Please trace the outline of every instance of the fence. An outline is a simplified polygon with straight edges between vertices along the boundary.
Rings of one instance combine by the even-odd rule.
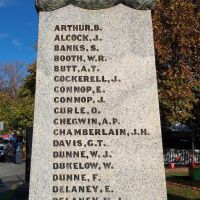
[[[191,163],[192,163],[192,150],[184,149],[174,149],[170,148],[172,149],[164,149],[164,163],[167,164],[171,163],[171,162],[175,163],[179,165],[187,165]],[[196,164],[200,164],[200,149],[195,149],[194,154],[194,160]]]

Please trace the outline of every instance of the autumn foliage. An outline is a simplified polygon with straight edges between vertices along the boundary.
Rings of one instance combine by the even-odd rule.
[[[195,110],[199,100],[200,88],[200,2],[191,0],[158,0],[156,8],[153,12],[153,19],[154,35],[156,54],[156,60],[158,80],[161,115],[166,124],[173,124],[177,122],[186,123],[196,118],[196,114]]]

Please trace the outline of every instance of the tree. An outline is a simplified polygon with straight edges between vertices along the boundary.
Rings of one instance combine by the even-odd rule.
[[[27,71],[29,74],[24,80],[23,88],[29,90],[30,94],[34,96],[35,95],[36,79],[36,62],[34,62],[27,67]]]
[[[34,88],[31,87],[31,84],[27,84],[30,82],[29,77],[33,75],[32,74],[28,75],[25,80],[22,72],[21,65],[15,64],[7,64],[3,66],[0,75],[0,84],[0,121],[4,121],[5,127],[5,131],[17,131],[15,132],[21,131],[25,128],[33,123],[34,98]],[[27,66],[31,68],[32,65]]]
[[[166,125],[173,124],[177,122],[187,123],[195,120],[194,109],[199,100],[198,94],[200,93],[200,52],[199,54],[200,46],[200,33],[199,29],[200,15],[200,8],[196,1],[190,0],[169,0],[167,1],[157,0],[157,6],[153,14],[153,21],[156,55],[156,62],[158,78],[159,95],[162,118]]]
[[[20,63],[9,63],[11,64],[7,64],[0,66],[0,91],[5,93],[11,97],[15,99],[16,97],[17,99],[17,93],[19,88],[22,84],[23,78],[24,78],[23,71],[23,65]]]
[[[36,62],[33,62],[33,63],[27,66],[27,72],[29,73],[27,77],[24,79],[23,84],[19,91],[18,95],[20,99],[20,104],[21,108],[20,110],[21,112],[19,113],[21,117],[21,120],[20,120],[18,125],[22,127],[26,127],[31,125],[33,124],[34,108],[35,93],[36,81]]]

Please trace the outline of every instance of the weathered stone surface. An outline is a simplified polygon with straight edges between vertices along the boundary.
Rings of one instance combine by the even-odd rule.
[[[129,6],[136,9],[143,10],[153,9],[155,5],[155,0],[36,0],[36,7],[41,11],[52,11],[65,6],[72,4],[79,7],[89,9],[103,9],[115,6],[121,3],[125,5]]]
[[[40,12],[37,71],[36,98],[31,171],[30,192],[29,200],[144,200],[166,200],[165,182],[160,127],[157,87],[151,17],[151,11],[138,11],[123,5],[118,5],[109,9],[99,10],[86,10],[70,5],[52,12]],[[58,176],[81,176],[80,180],[55,180]],[[66,154],[62,157],[57,156],[60,151]],[[58,167],[60,163],[64,163],[64,169]],[[74,154],[67,157],[66,152]],[[74,89],[80,87],[80,91]],[[75,97],[82,100],[76,100]]]

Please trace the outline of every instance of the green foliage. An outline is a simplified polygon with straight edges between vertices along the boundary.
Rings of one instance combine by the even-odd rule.
[[[27,89],[30,93],[30,95],[34,95],[35,93],[36,76],[36,62],[35,62],[31,64],[30,64],[27,69],[27,70],[29,74],[24,80],[24,82],[23,89]]]
[[[35,66],[35,63],[28,66],[28,70],[29,74],[24,80],[23,84],[18,86],[14,87],[15,91],[15,93],[14,93],[6,88],[8,87],[2,87],[0,90],[0,120],[4,122],[5,128],[4,132],[5,131],[17,131],[15,132],[21,131],[25,128],[33,123],[34,102],[35,80],[35,73],[34,69],[36,65]],[[1,82],[5,82],[5,80],[1,78]]]

